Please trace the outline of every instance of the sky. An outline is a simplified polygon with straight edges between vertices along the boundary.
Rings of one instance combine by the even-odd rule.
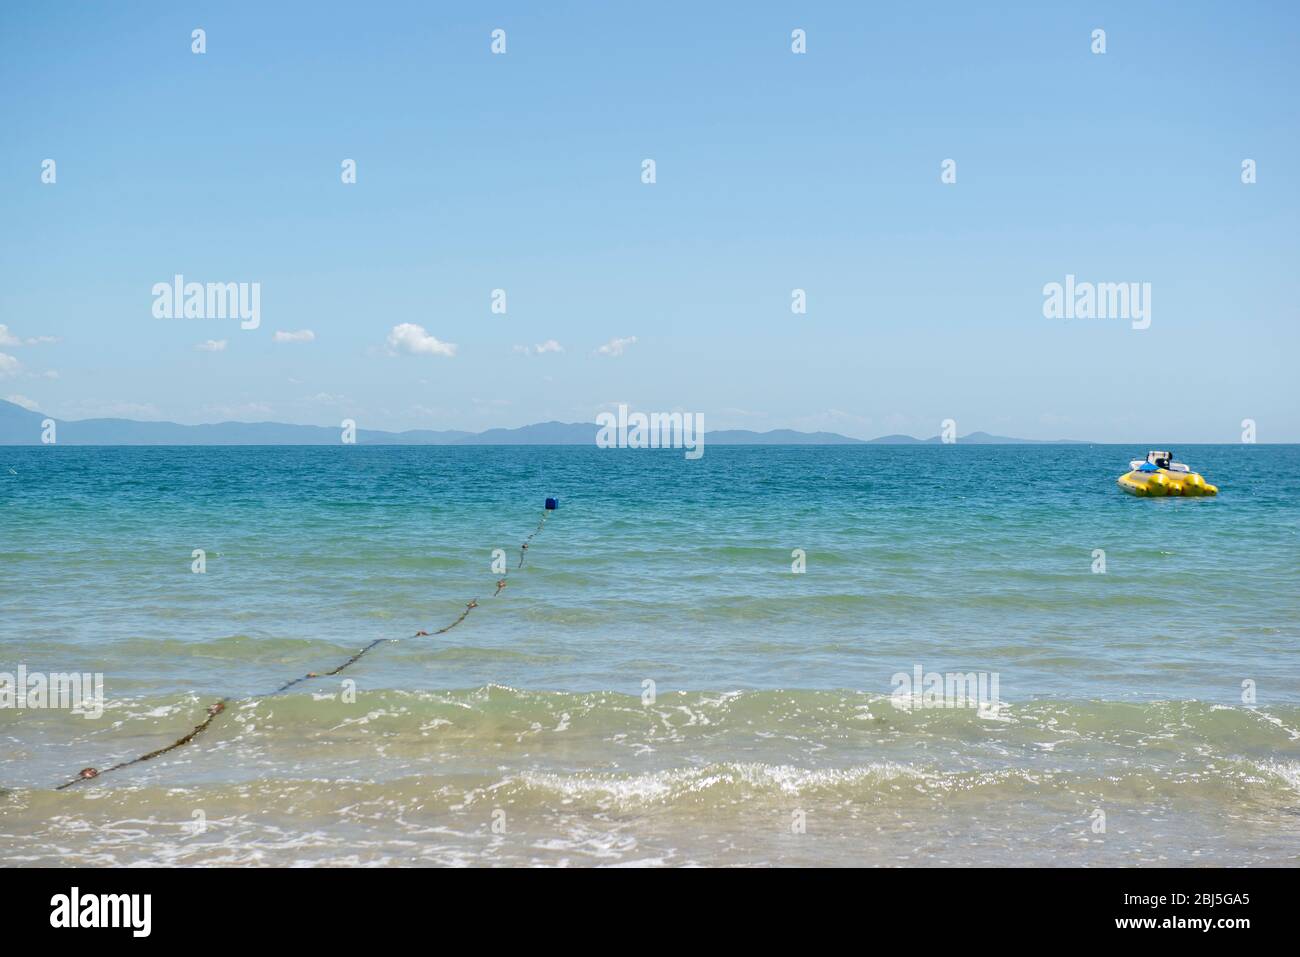
[[[1300,5],[1288,3],[592,3],[134,3],[4,4],[0,16],[0,396],[61,418],[278,421],[382,429],[481,429],[551,420],[586,421],[621,402],[636,410],[702,412],[707,428],[828,430],[863,438],[898,432],[931,437],[951,418],[958,432],[1141,443],[1237,442],[1249,417],[1261,442],[1300,442],[1296,371],[1300,262]],[[154,317],[154,284],[186,281],[260,283],[260,322]],[[1150,326],[1120,318],[1047,318],[1044,285],[1075,282],[1149,284]],[[806,312],[792,312],[793,290],[805,290]],[[206,52],[193,53],[193,30],[205,30]],[[505,290],[505,313],[492,312],[493,290]],[[492,52],[493,30],[504,30],[505,54]],[[346,159],[356,162],[356,183],[341,181]],[[806,53],[792,51],[793,30],[804,30]],[[1242,183],[1244,160],[1254,160],[1256,182]],[[54,159],[55,182],[42,182],[44,160]]]

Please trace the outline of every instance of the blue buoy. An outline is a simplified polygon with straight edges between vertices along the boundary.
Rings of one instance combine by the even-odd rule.
[[[548,497],[545,501],[545,510],[554,510],[558,509],[558,498]]]

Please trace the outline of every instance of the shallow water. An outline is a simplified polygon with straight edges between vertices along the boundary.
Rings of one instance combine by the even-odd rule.
[[[1218,499],[1133,500],[1113,484],[1138,447],[873,447],[709,448],[698,462],[674,452],[572,448],[8,448],[0,451],[0,670],[104,672],[106,704],[97,721],[58,710],[0,709],[0,859],[8,863],[543,864],[1290,864],[1300,859],[1300,447],[1185,446],[1178,455],[1222,488]],[[900,710],[890,702],[894,674],[922,671],[996,673],[998,698],[987,707]],[[62,792],[51,790],[87,765],[104,767],[171,742],[201,720],[206,704],[228,695],[230,707],[193,745]],[[368,641],[446,626],[474,596],[481,606],[448,635],[383,643],[343,675],[261,698],[289,678],[336,666]],[[517,570],[518,543],[537,525],[545,495],[562,499]],[[495,598],[491,551],[510,553],[509,585]],[[207,550],[206,574],[191,573],[192,549]],[[792,549],[806,552],[806,574],[791,573]]]

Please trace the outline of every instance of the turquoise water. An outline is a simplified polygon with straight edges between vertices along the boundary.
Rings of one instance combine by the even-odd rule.
[[[1222,490],[1216,499],[1136,500],[1113,482],[1142,447],[867,447],[709,447],[698,462],[671,451],[539,447],[13,448],[0,451],[0,670],[104,672],[106,706],[98,721],[55,710],[0,709],[0,859],[17,863],[201,863],[1208,864],[1295,863],[1300,851],[1300,446],[1192,446],[1177,453]],[[997,673],[994,709],[895,709],[893,675],[923,671]],[[207,703],[228,695],[231,705],[193,745],[59,793],[51,789],[87,766],[104,767],[167,744],[197,724]],[[390,637],[344,674],[259,698],[292,677],[333,668],[372,639]],[[538,525],[546,495],[562,500],[518,568],[518,543]],[[509,553],[509,585],[496,597],[492,549]],[[450,624],[476,596],[480,606],[446,636],[406,639]],[[206,574],[190,571],[196,548],[206,550]],[[806,553],[806,573],[791,573],[792,550]],[[341,699],[342,677],[356,682],[356,701]]]

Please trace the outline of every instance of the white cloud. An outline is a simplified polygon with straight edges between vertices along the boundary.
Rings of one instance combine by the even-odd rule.
[[[428,333],[422,326],[411,323],[403,323],[393,327],[387,338],[388,344],[392,350],[416,355],[423,354],[455,357],[457,345],[449,343],[444,343]]]
[[[561,353],[565,350],[555,339],[550,339],[545,342],[533,346],[517,345],[513,347],[515,352],[526,355],[540,355],[548,353]]]
[[[597,354],[615,357],[623,355],[624,351],[632,345],[636,344],[637,340],[636,336],[622,338],[616,337],[606,344],[601,346],[596,350]]]
[[[4,353],[0,353],[0,377],[12,375],[17,375],[21,367],[21,363],[14,357]]]
[[[11,394],[6,396],[6,400],[10,402],[18,405],[30,411],[37,411],[38,407],[37,403],[33,400],[25,396],[17,394]]]
[[[296,331],[289,332],[277,330],[273,336],[273,341],[279,343],[290,343],[311,342],[315,340],[315,335],[313,331],[308,329],[304,329]]]
[[[8,326],[0,323],[0,346],[12,347],[21,346],[28,346],[54,343],[58,341],[57,337],[46,336],[30,337],[23,339],[10,332]]]
[[[227,340],[213,340],[209,339],[199,343],[195,348],[200,351],[211,352],[221,352],[225,350],[227,345]]]

